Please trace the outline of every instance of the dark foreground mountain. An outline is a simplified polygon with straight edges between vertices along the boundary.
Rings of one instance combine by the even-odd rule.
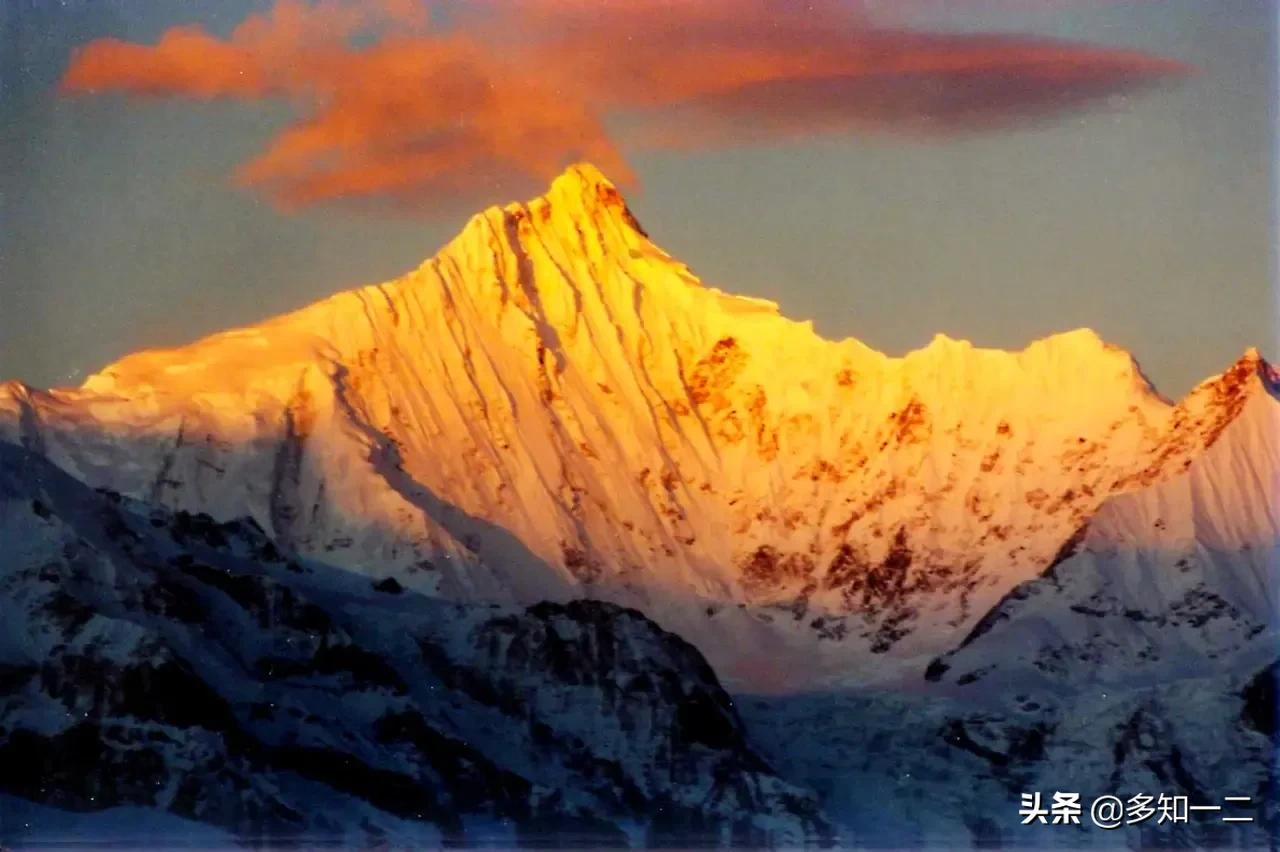
[[[71,811],[127,804],[130,826],[166,813],[245,838],[325,837],[363,843],[379,836],[421,841],[785,844],[828,840],[811,788],[845,841],[913,845],[1265,845],[1275,842],[1275,672],[1280,649],[1280,376],[1254,349],[1175,404],[1159,396],[1131,356],[1081,329],[1004,353],[941,337],[900,359],[818,335],[765,302],[708,288],[649,239],[611,183],[589,165],[560,176],[544,197],[480,213],[438,254],[407,275],[177,349],[132,354],[69,390],[0,384],[0,439],[14,443],[0,544],[4,766],[37,766],[40,772],[5,772],[9,813],[67,827]],[[1205,806],[1230,796],[1243,823],[1140,824],[1115,831],[1018,826],[1022,792],[1183,796]],[[742,695],[751,740],[788,782],[760,763],[717,676]]]
[[[633,611],[598,602],[546,603],[523,610],[459,605],[421,598],[392,580],[376,582],[283,552],[251,521],[215,522],[205,515],[175,514],[84,486],[33,453],[0,443],[0,763],[0,843],[68,839],[75,814],[101,813],[106,836],[144,837],[159,814],[214,826],[236,841],[520,845],[760,845],[821,843],[830,833],[813,797],[779,779],[748,745],[732,702],[696,649]],[[175,821],[169,821],[150,842],[169,842]]]

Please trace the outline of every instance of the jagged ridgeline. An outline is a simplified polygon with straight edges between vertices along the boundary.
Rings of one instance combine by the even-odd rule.
[[[9,788],[17,801],[96,811],[109,784],[68,754],[152,762],[114,774],[139,779],[120,801],[252,837],[351,831],[422,840],[538,831],[663,843],[675,837],[754,843],[820,842],[832,832],[809,787],[844,827],[866,832],[870,816],[838,791],[875,788],[904,812],[915,794],[940,805],[939,835],[991,838],[992,826],[965,822],[974,808],[999,809],[1027,780],[1066,771],[1106,793],[1106,779],[1142,779],[1132,765],[1163,767],[1151,783],[1260,794],[1270,733],[1239,720],[1265,714],[1265,670],[1276,661],[1277,374],[1254,350],[1175,404],[1158,395],[1129,354],[1080,329],[1009,353],[942,337],[898,359],[781,317],[775,304],[710,288],[651,241],[608,179],[586,164],[567,170],[542,198],[484,211],[433,258],[395,281],[344,292],[298,311],[179,348],[131,354],[72,390],[0,384],[0,430],[15,498],[6,497],[2,565],[10,623],[1,736],[15,758],[51,767],[54,786]],[[146,719],[140,700],[168,677],[205,696]],[[960,792],[885,783],[926,754]],[[736,693],[770,693],[742,725],[720,682]],[[1184,739],[1177,752],[1142,758],[1153,727]],[[1239,735],[1213,752],[1191,735],[1212,722]],[[1174,680],[1199,690],[1194,720],[1179,714]],[[902,724],[912,726],[909,754],[875,749]],[[1067,720],[1114,719],[1089,739]],[[1100,686],[1130,703],[1078,704]],[[70,507],[35,492],[53,482]]]
[[[609,180],[585,164],[558,177],[545,197],[482,212],[434,258],[396,281],[346,292],[293,313],[173,350],[141,352],[105,368],[76,390],[37,391],[14,383],[0,389],[0,436],[34,449],[87,482],[170,508],[254,519],[281,545],[342,567],[385,575],[425,593],[456,600],[525,603],[591,594],[641,608],[697,643],[731,682],[761,685],[779,676],[737,657],[743,642],[763,631],[803,650],[802,665],[780,664],[791,679],[839,675],[855,661],[884,670],[891,659],[927,660],[944,651],[1010,589],[1041,572],[1109,497],[1179,474],[1230,425],[1260,382],[1254,353],[1175,407],[1154,392],[1130,356],[1085,330],[1047,338],[1017,352],[982,350],[944,337],[902,358],[886,357],[854,340],[830,341],[779,315],[774,304],[710,289],[648,239]]]

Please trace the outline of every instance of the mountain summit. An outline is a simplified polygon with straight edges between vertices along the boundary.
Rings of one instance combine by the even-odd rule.
[[[556,179],[543,197],[478,213],[437,255],[398,280],[344,292],[298,311],[171,350],[139,352],[103,369],[78,389],[36,390],[14,383],[0,387],[0,438],[23,443],[83,480],[178,510],[202,510],[222,519],[249,515],[285,546],[342,567],[385,574],[428,594],[461,600],[519,602],[591,596],[632,604],[696,642],[729,680],[770,686],[780,678],[841,676],[858,665],[927,659],[947,648],[1012,587],[1043,572],[1109,497],[1178,476],[1237,419],[1252,376],[1275,376],[1255,353],[1175,406],[1156,395],[1130,356],[1084,329],[1035,342],[1019,352],[992,351],[943,337],[901,358],[888,357],[854,340],[830,341],[779,314],[776,304],[711,289],[649,239],[612,183],[593,167],[578,164]],[[774,651],[766,664],[750,651],[763,641]]]

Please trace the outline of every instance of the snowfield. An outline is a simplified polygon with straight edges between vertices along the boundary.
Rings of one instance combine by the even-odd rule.
[[[711,289],[651,240],[605,176],[586,164],[568,169],[541,198],[481,212],[435,256],[402,277],[175,349],[132,354],[71,389],[0,385],[0,844],[159,832],[193,842],[275,842],[662,845],[1126,846],[1274,844],[1280,533],[1280,375],[1253,349],[1177,403],[1162,398],[1129,354],[1080,329],[1006,353],[943,337],[898,359],[851,340],[826,341],[767,302]],[[1018,796],[1030,791],[1250,797],[1251,823],[1217,824],[1212,817],[1114,831],[1018,826]]]

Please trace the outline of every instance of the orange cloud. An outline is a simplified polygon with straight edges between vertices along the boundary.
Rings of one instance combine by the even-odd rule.
[[[285,209],[351,198],[420,209],[438,201],[489,196],[497,182],[546,180],[571,160],[589,159],[625,184],[632,175],[605,122],[616,118],[629,127],[628,144],[695,147],[810,134],[869,130],[944,133],[977,130],[1050,115],[1187,70],[1175,62],[1133,52],[1021,37],[924,33],[886,28],[843,6],[756,0],[656,0],[650,3],[535,0],[426,5],[418,0],[280,0],[270,13],[248,17],[224,40],[193,26],[174,27],[152,46],[102,39],[77,50],[60,86],[65,93],[123,92],[144,96],[286,100],[296,105],[299,117],[236,173],[238,183],[264,192]]]
[[[236,175],[242,185],[264,189],[284,207],[299,207],[341,198],[378,198],[411,208],[434,198],[475,195],[501,181],[552,176],[570,159],[590,159],[625,180],[630,172],[594,114],[580,99],[565,98],[536,78],[519,75],[505,64],[492,62],[484,48],[462,35],[427,38],[389,37],[367,49],[328,56],[304,77],[318,104],[312,113],[281,132],[259,156],[244,165]]]

